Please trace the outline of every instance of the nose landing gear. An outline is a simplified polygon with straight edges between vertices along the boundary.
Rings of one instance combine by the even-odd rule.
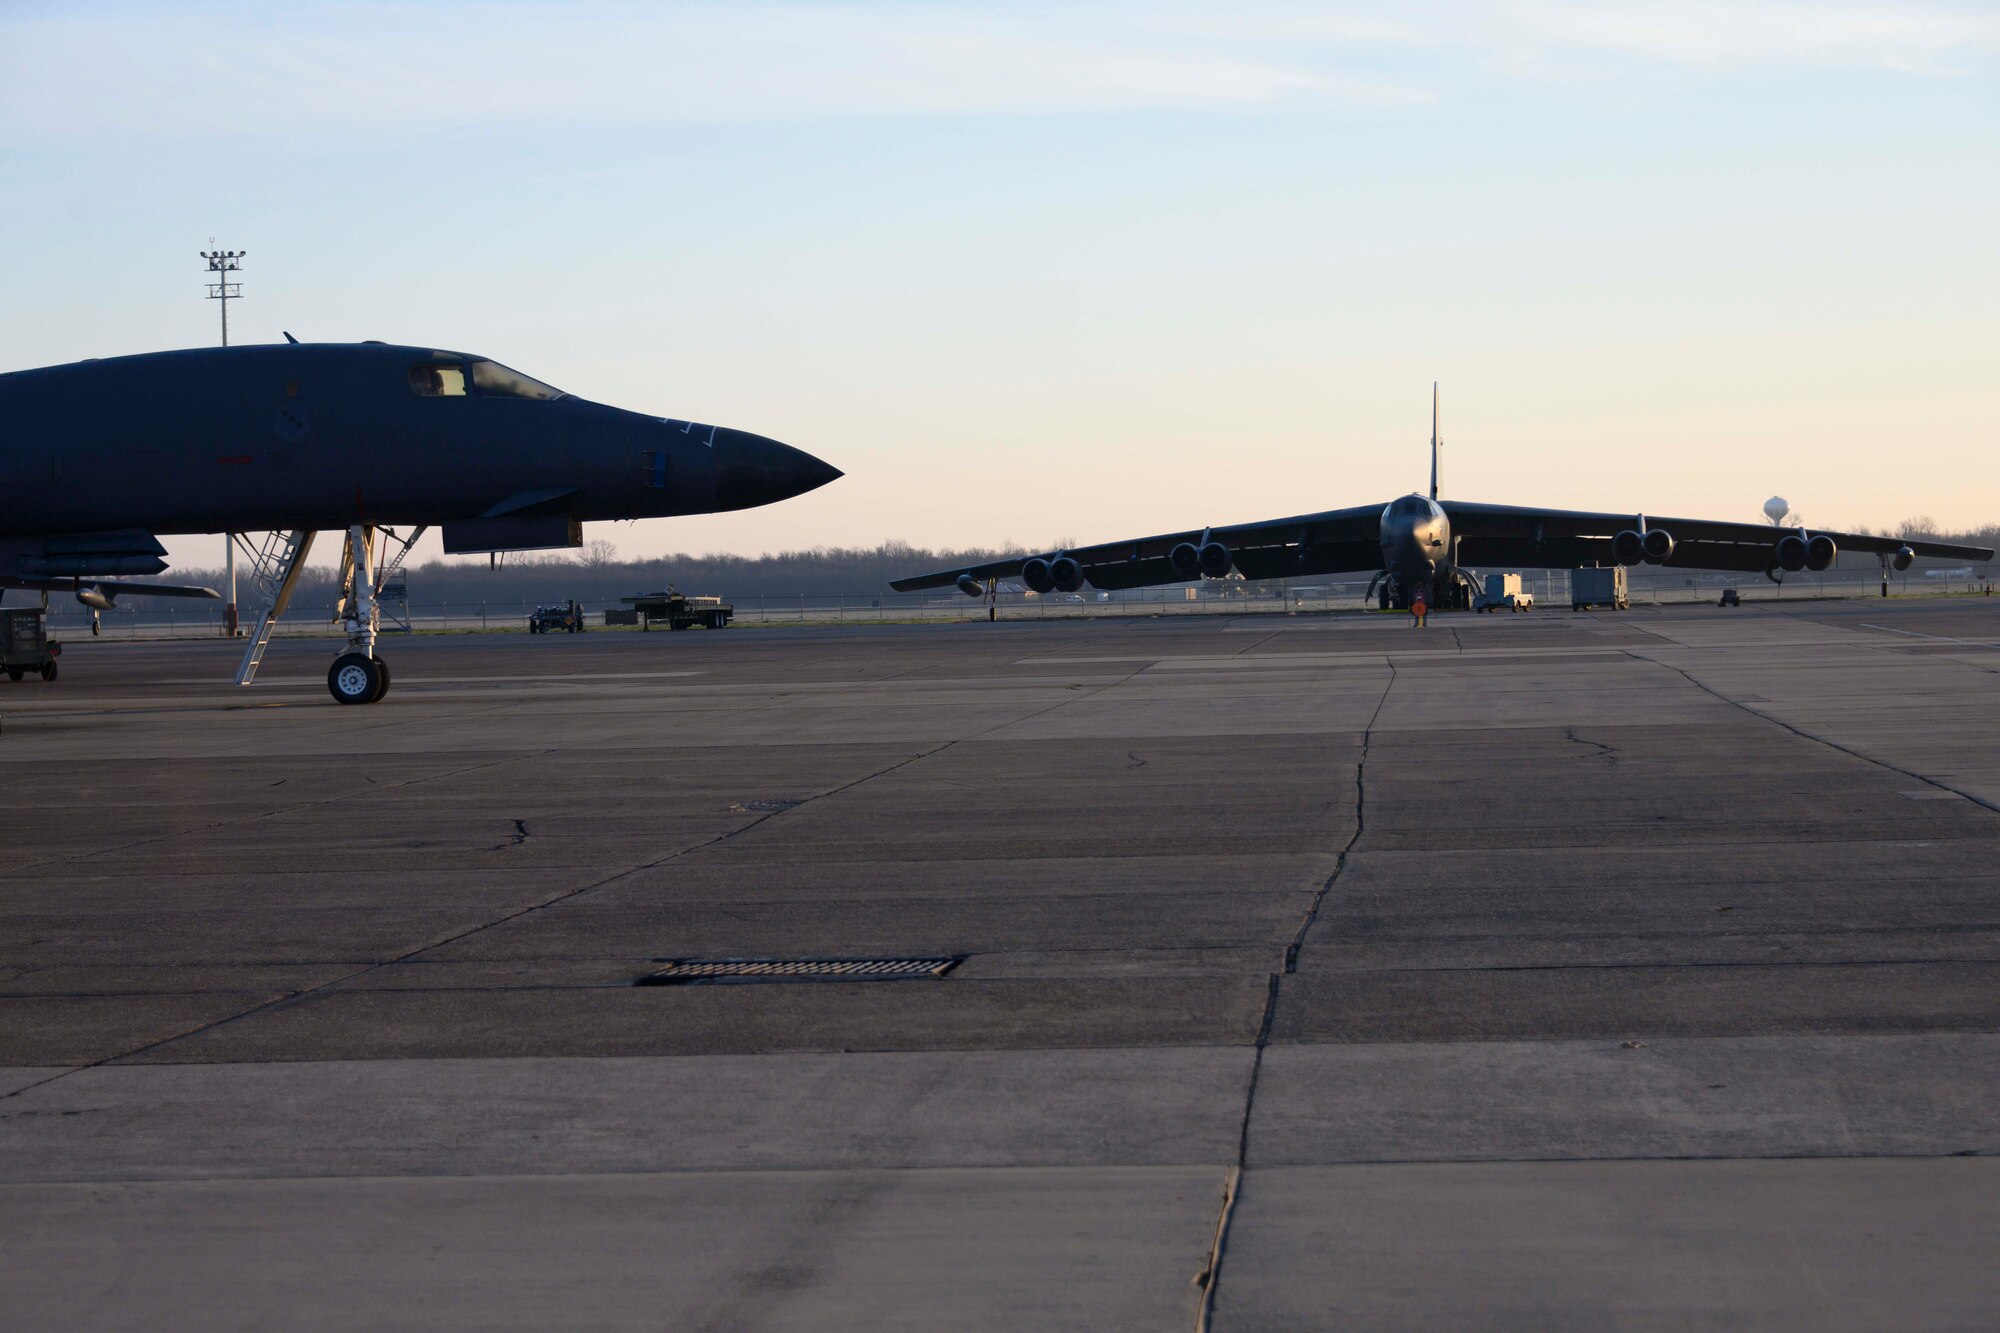
[[[391,673],[387,663],[374,654],[380,620],[379,589],[381,581],[399,565],[425,529],[419,527],[406,541],[387,529],[382,530],[390,541],[400,541],[401,549],[376,575],[376,527],[358,524],[349,528],[342,556],[342,597],[337,618],[348,634],[348,651],[337,658],[328,671],[328,690],[340,704],[368,704],[380,701],[390,689]]]
[[[365,704],[380,701],[391,687],[391,670],[375,653],[379,624],[379,587],[402,563],[426,528],[419,527],[406,538],[389,529],[356,523],[347,530],[341,560],[341,598],[335,620],[347,631],[347,649],[330,667],[327,678],[329,691],[340,704]],[[248,685],[255,675],[280,617],[288,605],[314,534],[309,529],[270,535],[260,551],[234,533],[230,540],[241,544],[252,558],[251,579],[264,595],[265,604],[236,677],[238,685]],[[385,551],[393,543],[396,553],[376,569],[377,532],[383,534]]]

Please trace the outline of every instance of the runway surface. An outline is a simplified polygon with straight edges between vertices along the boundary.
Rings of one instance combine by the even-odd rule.
[[[10,1328],[189,1326],[1164,1329],[1547,1327],[1978,1328],[2000,1313],[2000,604],[1961,599],[1507,616],[1319,616],[386,640],[396,688],[379,707],[338,708],[322,683],[331,644],[280,640],[257,687],[233,690],[228,644],[71,644],[59,683],[0,684],[8,791],[0,864],[0,1307]],[[667,959],[961,957],[941,980],[634,987]]]

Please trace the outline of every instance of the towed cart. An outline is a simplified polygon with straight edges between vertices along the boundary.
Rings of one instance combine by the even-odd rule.
[[[538,606],[528,618],[529,633],[543,633],[558,632],[579,633],[584,631],[584,616],[580,605],[573,599],[566,603]]]
[[[664,621],[670,630],[681,630],[699,626],[712,629],[726,628],[733,616],[734,607],[719,597],[705,596],[686,597],[670,586],[662,592],[624,597],[619,599],[631,606],[640,619],[642,629],[649,630],[655,621]]]
[[[37,607],[0,610],[0,669],[4,669],[9,680],[19,682],[32,671],[45,681],[53,682],[58,676],[57,660],[61,652],[61,644],[47,639],[45,610]]]
[[[1535,605],[1532,592],[1524,587],[1522,576],[1517,573],[1487,575],[1482,588],[1474,603],[1474,610],[1483,613],[1503,609],[1513,612],[1529,610]]]

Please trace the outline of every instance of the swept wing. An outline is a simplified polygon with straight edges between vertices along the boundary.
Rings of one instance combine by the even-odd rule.
[[[1190,576],[1172,566],[1167,554],[1177,545],[1218,541],[1229,547],[1236,568],[1252,579],[1370,570],[1381,567],[1378,526],[1383,505],[1377,504],[1249,523],[1188,530],[1061,551],[1079,562],[1090,585],[1106,590],[1189,581]],[[890,587],[900,592],[953,586],[963,575],[978,580],[1018,577],[1029,557],[1023,556],[893,580]]]
[[[1615,563],[1612,541],[1622,531],[1664,530],[1673,538],[1673,551],[1661,564],[1668,567],[1758,573],[1772,568],[1776,541],[1801,529],[1764,524],[1444,501],[1443,506],[1459,544],[1458,562],[1467,566],[1572,567]],[[1957,544],[1810,528],[1805,535],[1830,537],[1839,549],[1892,557],[1906,547],[1916,556],[1981,561],[1993,559],[1992,549]]]

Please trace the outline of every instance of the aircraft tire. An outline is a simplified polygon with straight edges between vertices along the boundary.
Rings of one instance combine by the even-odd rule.
[[[339,656],[328,670],[328,687],[334,698],[341,704],[363,704],[375,702],[387,688],[386,676],[377,661],[356,651]]]
[[[58,664],[52,660],[43,664],[39,671],[43,682],[54,682],[58,675]]]
[[[378,702],[389,692],[392,676],[391,670],[386,660],[378,657],[373,660],[380,677],[380,683],[368,702]]]
[[[10,681],[17,682],[21,681],[25,674],[25,669],[17,667],[11,667],[6,670]]]

